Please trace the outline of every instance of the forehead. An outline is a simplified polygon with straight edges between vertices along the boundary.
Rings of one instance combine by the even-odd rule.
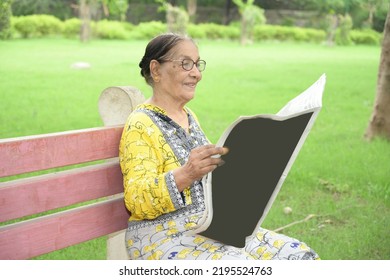
[[[197,46],[190,40],[184,40],[180,42],[171,50],[173,56],[178,57],[183,57],[183,58],[187,57],[195,59],[199,58],[199,54]]]

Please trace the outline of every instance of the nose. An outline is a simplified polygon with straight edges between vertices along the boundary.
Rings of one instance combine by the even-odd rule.
[[[202,76],[202,74],[198,69],[195,64],[194,67],[189,71],[189,75],[192,77],[196,78],[198,81],[201,80]]]

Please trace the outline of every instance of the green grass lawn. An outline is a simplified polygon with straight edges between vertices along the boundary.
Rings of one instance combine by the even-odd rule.
[[[323,73],[327,73],[327,83],[323,100],[323,108],[308,138],[290,172],[263,226],[271,230],[305,218],[310,214],[317,215],[308,221],[285,229],[283,233],[304,241],[318,252],[322,259],[390,259],[390,143],[382,139],[367,143],[363,138],[372,110],[375,94],[380,48],[368,46],[332,47],[319,45],[269,42],[242,47],[237,42],[219,41],[199,41],[200,56],[207,61],[207,67],[197,91],[197,96],[189,105],[197,114],[207,135],[215,143],[226,127],[240,115],[250,115],[264,113],[275,113],[287,102],[314,82]],[[144,52],[147,41],[93,41],[83,45],[76,40],[54,39],[0,41],[0,138],[12,137],[84,128],[102,125],[96,104],[101,91],[110,86],[131,85],[139,88],[148,97],[152,93],[139,74],[138,63]],[[40,257],[42,259],[102,259],[106,257],[104,237]],[[89,62],[92,67],[86,70],[75,70],[69,66],[78,61]],[[290,215],[283,214],[283,209],[286,205],[294,209]]]

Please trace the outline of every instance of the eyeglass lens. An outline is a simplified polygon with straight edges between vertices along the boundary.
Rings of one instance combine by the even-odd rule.
[[[193,66],[196,65],[196,66],[199,71],[203,71],[205,69],[206,63],[204,60],[200,60],[196,62],[195,62],[190,59],[185,59],[182,61],[182,65],[183,69],[188,71],[192,70]]]

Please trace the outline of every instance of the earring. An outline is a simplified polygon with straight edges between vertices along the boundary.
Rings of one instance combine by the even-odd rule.
[[[153,76],[153,81],[157,83],[160,82],[160,77],[158,76],[154,77]]]

